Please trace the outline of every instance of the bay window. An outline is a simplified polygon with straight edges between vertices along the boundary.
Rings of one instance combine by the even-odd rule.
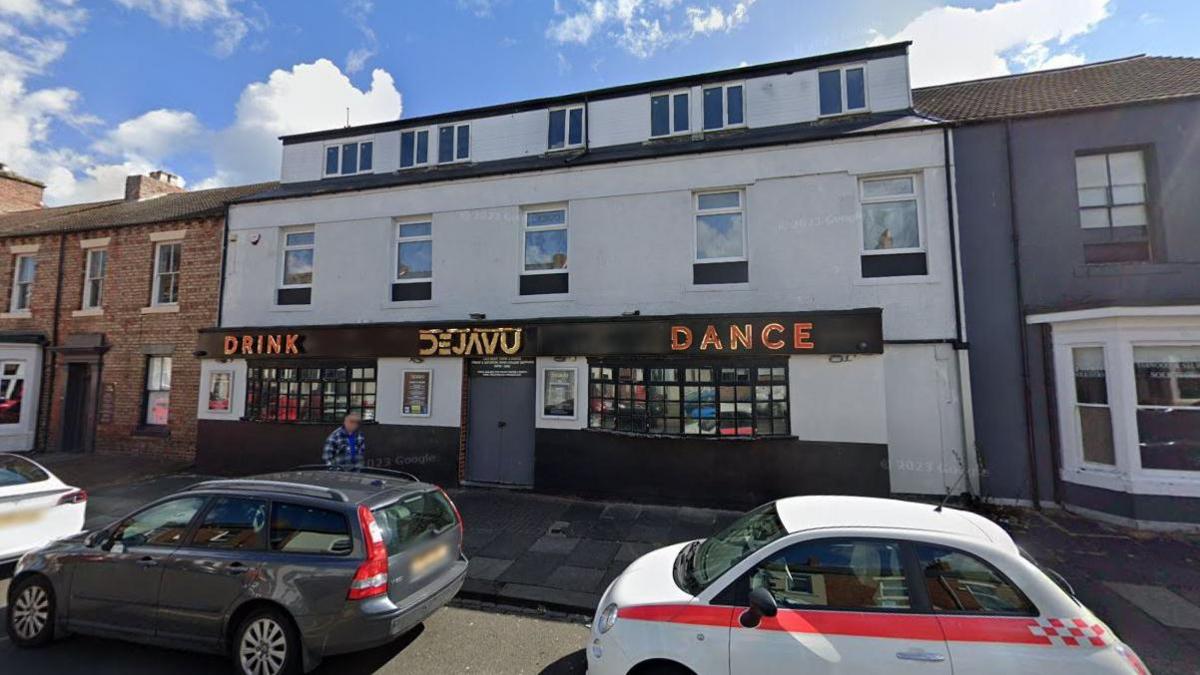
[[[1182,471],[1200,471],[1200,345],[1154,346],[1133,346],[1134,383],[1136,390],[1136,421],[1141,464],[1143,468]]]
[[[1116,464],[1111,410],[1109,406],[1105,354],[1104,347],[1077,347],[1072,350],[1074,378],[1076,420],[1083,462],[1112,466]]]

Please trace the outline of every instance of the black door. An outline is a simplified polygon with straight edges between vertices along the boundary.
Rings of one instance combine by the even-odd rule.
[[[467,479],[473,482],[512,486],[532,486],[534,477],[535,389],[536,384],[534,361],[527,359],[498,359],[473,362],[471,366],[467,465]]]
[[[88,401],[90,390],[90,365],[83,363],[68,363],[67,368],[67,377],[62,426],[63,430],[62,450],[72,452],[81,452],[85,450],[85,432],[88,426],[87,422],[89,406]]]

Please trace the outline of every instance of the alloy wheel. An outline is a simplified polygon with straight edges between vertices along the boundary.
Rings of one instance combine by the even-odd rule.
[[[252,622],[244,632],[238,652],[243,671],[252,675],[278,675],[283,669],[287,655],[287,640],[284,628],[272,619],[265,616]]]
[[[21,592],[14,602],[11,614],[12,625],[18,637],[24,640],[34,640],[40,635],[47,625],[49,614],[49,598],[45,589],[35,584],[27,587]]]

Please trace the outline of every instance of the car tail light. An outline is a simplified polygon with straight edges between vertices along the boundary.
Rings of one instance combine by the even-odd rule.
[[[465,535],[464,530],[464,523],[459,510],[456,505],[447,493],[440,487],[437,488],[444,498],[450,505],[455,515],[458,525],[460,535],[459,540],[459,554],[461,555]]]
[[[1145,665],[1133,649],[1122,643],[1117,643],[1116,649],[1126,660],[1132,668],[1132,672],[1138,675],[1149,675],[1150,671]]]
[[[360,505],[357,509],[361,528],[365,538],[367,550],[367,559],[357,570],[351,583],[347,598],[351,600],[358,600],[387,594],[389,572],[388,565],[388,555],[381,530],[370,510],[366,506]]]
[[[86,490],[78,489],[64,495],[57,501],[57,505],[79,504],[87,501],[88,497]]]

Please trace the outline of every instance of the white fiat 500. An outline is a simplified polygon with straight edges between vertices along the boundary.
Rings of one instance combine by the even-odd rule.
[[[1018,672],[1064,675],[1148,675],[1141,659],[1075,598],[1066,583],[1025,557],[1006,532],[991,521],[969,512],[885,499],[813,496],[783,499],[752,510],[715,537],[656,550],[633,562],[609,587],[600,602],[587,649],[590,675],[803,673],[807,675],[997,675]]]
[[[83,490],[65,484],[40,464],[16,454],[0,453],[0,562],[17,558],[25,552],[38,548],[54,540],[81,532],[85,520],[87,493]]]

